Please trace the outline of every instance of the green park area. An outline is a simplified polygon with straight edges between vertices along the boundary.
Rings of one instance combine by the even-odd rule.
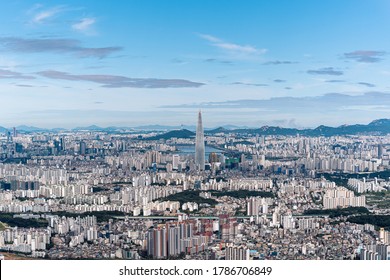
[[[39,218],[40,219],[26,219],[18,217],[15,218],[13,213],[0,213],[0,227],[3,231],[3,226],[5,229],[6,225],[8,225],[12,227],[16,226],[19,227],[25,227],[27,228],[32,227],[37,228],[41,227],[45,227],[49,226],[47,220]]]
[[[382,227],[386,229],[386,230],[390,230],[390,215],[357,215],[359,216],[354,216],[348,217],[348,221],[352,223],[363,224],[369,224],[373,225],[377,227]]]
[[[366,201],[367,205],[371,206],[375,206],[379,208],[390,208],[390,191],[383,191],[379,192],[373,192],[367,193],[365,194],[366,198]]]
[[[330,218],[334,218],[342,216],[346,216],[362,214],[369,214],[369,212],[367,208],[363,207],[347,207],[349,208],[331,209],[311,209],[304,211],[304,215],[329,215]]]
[[[160,200],[165,201],[177,201],[181,204],[188,202],[194,202],[199,204],[206,203],[212,206],[216,205],[218,203],[213,199],[207,199],[199,196],[199,195],[201,191],[187,190],[185,191],[170,195]]]

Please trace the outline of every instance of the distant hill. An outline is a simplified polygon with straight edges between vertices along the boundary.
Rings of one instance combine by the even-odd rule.
[[[213,130],[206,131],[207,134],[225,133],[229,133],[259,135],[295,135],[299,134],[305,136],[327,136],[346,135],[369,134],[374,134],[381,135],[390,133],[390,119],[378,119],[380,120],[375,120],[370,123],[366,125],[359,124],[351,125],[344,125],[337,127],[332,127],[321,125],[316,128],[312,129],[305,129],[285,128],[274,126],[264,126],[260,128],[240,129],[233,129],[229,130],[225,128],[221,127]]]
[[[186,129],[181,129],[183,130],[176,130],[170,131],[166,133],[160,134],[152,137],[146,138],[143,139],[145,140],[156,140],[163,139],[165,140],[173,138],[193,138],[195,135],[195,133]]]
[[[231,130],[223,127],[219,127],[214,129],[209,130],[205,130],[205,133],[207,134],[211,134],[226,133],[230,133],[228,132],[233,131]]]
[[[144,126],[140,126],[134,127],[135,130],[154,131],[165,131],[178,130],[185,129],[195,131],[196,127],[197,126],[182,125],[174,126],[156,125],[142,125]]]
[[[0,126],[0,133],[6,133],[8,130],[4,127]]]
[[[377,119],[379,120],[375,120],[370,123],[369,126],[374,127],[378,127],[389,126],[390,124],[390,119]]]
[[[17,126],[16,129],[17,131],[26,132],[35,132],[48,131],[48,129],[40,128],[32,126],[20,125],[21,126]]]
[[[75,131],[79,131],[83,130],[90,131],[103,131],[104,129],[104,128],[94,125],[90,125],[92,126],[82,127],[77,127],[71,130]]]

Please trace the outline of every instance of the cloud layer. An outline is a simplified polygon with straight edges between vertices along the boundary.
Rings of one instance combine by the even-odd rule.
[[[194,104],[183,104],[175,106],[163,106],[163,108],[234,108],[238,109],[249,108],[265,108],[277,112],[300,112],[307,113],[313,111],[322,111],[327,112],[344,108],[348,103],[348,106],[371,106],[381,108],[385,106],[390,109],[390,93],[376,92],[369,92],[362,95],[350,95],[338,93],[331,93],[320,96],[316,96],[312,97],[308,96],[304,97],[277,97],[268,99],[250,100],[236,100],[221,102],[213,102]]]
[[[383,51],[357,50],[357,51],[350,52],[348,53],[344,53],[343,57],[346,59],[350,59],[354,60],[358,62],[371,63],[378,62],[382,60],[383,60],[383,56],[387,53]]]
[[[227,60],[221,60],[213,58],[208,58],[210,59],[205,59],[204,62],[211,63],[216,63],[227,64],[231,64],[234,62]]]
[[[295,64],[299,62],[291,61],[285,61],[276,60],[272,61],[268,61],[262,64],[265,65],[276,65],[291,64]]]
[[[332,75],[339,76],[345,74],[342,71],[336,70],[332,67],[325,67],[327,68],[322,68],[315,70],[308,70],[307,72],[308,74],[317,75]]]
[[[359,85],[363,85],[367,87],[375,87],[375,85],[371,83],[363,82],[358,82]]]
[[[64,72],[57,71],[51,70],[43,71],[36,73],[42,76],[47,78],[74,81],[84,81],[97,83],[102,84],[103,87],[112,88],[122,88],[126,87],[135,88],[189,88],[193,87],[195,88],[204,85],[203,83],[194,82],[186,80],[180,79],[167,79],[145,78],[131,78],[123,76],[111,75],[77,75]]]
[[[242,85],[251,86],[264,87],[268,86],[268,84],[254,83],[248,83],[238,82],[234,82],[230,84],[235,85]]]
[[[98,48],[90,48],[82,46],[80,41],[73,39],[51,39],[46,38],[32,39],[28,39],[17,37],[0,37],[0,50],[16,52],[23,53],[69,53],[75,55],[79,57],[90,57],[103,58],[115,52],[122,50],[122,48],[117,46],[104,47]]]
[[[324,82],[331,83],[343,83],[347,81],[343,80],[334,79],[332,80],[327,80]]]
[[[22,73],[6,70],[4,70],[0,69],[0,79],[35,79],[35,76],[25,75]]]

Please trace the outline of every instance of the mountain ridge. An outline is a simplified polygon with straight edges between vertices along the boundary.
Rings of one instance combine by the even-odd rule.
[[[167,132],[162,134],[158,134],[158,135],[146,138],[143,139],[145,140],[158,140],[163,139],[165,140],[173,138],[191,138],[195,137],[195,133],[189,130],[185,129],[180,129],[182,130],[175,130]]]
[[[205,128],[205,134],[212,135],[220,133],[227,133],[261,135],[295,135],[299,134],[303,136],[325,136],[346,135],[369,134],[377,134],[381,135],[390,133],[390,119],[385,119],[383,118],[374,120],[367,124],[355,124],[349,125],[345,124],[335,127],[320,125],[315,128],[305,128],[301,129],[295,128],[286,128],[278,126],[270,126],[266,125],[258,128],[239,127],[231,125],[220,126],[210,129]],[[72,129],[55,128],[51,129],[40,128],[33,126],[21,125],[16,127],[16,131],[25,133],[38,132],[78,131],[98,131],[107,132],[130,131],[134,132],[138,130],[151,131],[159,131],[164,133],[154,136],[155,137],[162,137],[158,139],[170,138],[174,137],[178,138],[181,136],[185,138],[189,138],[195,135],[194,131],[195,126],[172,126],[154,125],[136,126],[138,127],[117,126],[101,127],[96,125],[92,125],[83,127],[76,127]],[[1,126],[0,125],[0,133],[5,133],[14,129]]]

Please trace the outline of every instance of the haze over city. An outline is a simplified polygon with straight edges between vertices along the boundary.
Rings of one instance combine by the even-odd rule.
[[[389,87],[386,82],[390,76],[388,54],[390,46],[387,39],[390,5],[388,1],[258,1],[125,1],[118,1],[114,4],[106,1],[67,1],[63,3],[47,1],[10,1],[2,3],[0,22],[0,96],[3,105],[0,111],[0,125],[10,127],[23,124],[49,128],[78,126],[95,124],[100,126],[157,124],[164,125],[195,125],[193,116],[202,108],[205,128],[227,124],[252,126],[277,125],[288,127],[314,127],[322,124],[335,126],[345,124],[364,123],[388,116],[390,101]]]

